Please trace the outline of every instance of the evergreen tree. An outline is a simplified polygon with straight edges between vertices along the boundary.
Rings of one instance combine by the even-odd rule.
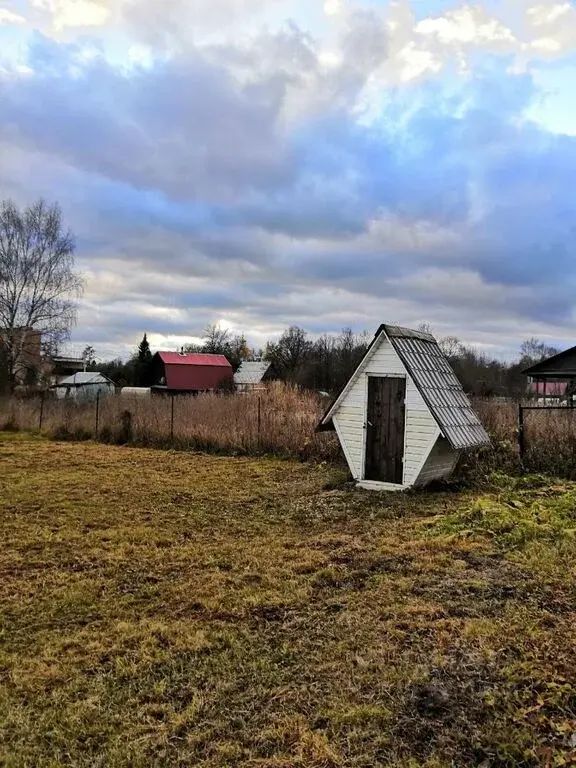
[[[139,345],[136,357],[135,366],[135,386],[148,387],[152,385],[152,355],[149,343],[147,339],[147,334],[145,333],[142,340]]]

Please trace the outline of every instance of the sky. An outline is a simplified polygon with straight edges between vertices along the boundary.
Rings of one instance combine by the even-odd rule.
[[[522,340],[534,335],[562,348],[576,344],[576,4],[568,0],[481,0],[471,3],[434,0],[107,0],[0,0],[0,196],[25,206],[41,196],[59,203],[77,242],[76,263],[85,277],[85,290],[68,351],[80,351],[90,343],[100,359],[129,355],[146,331],[154,349],[177,349],[214,323],[246,335],[256,348],[295,323],[314,335],[349,328],[372,331],[382,322],[413,326],[427,321],[437,336],[454,335],[496,357],[513,358]]]

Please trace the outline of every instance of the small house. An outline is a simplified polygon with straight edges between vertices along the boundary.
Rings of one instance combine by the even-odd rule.
[[[374,489],[401,490],[449,477],[463,451],[489,444],[490,440],[472,407],[449,363],[431,334],[390,325],[381,325],[360,364],[326,412],[318,427],[319,431],[332,429],[336,431],[352,475],[360,486]]]
[[[243,361],[234,376],[234,383],[238,392],[247,392],[256,390],[262,388],[266,382],[272,381],[275,377],[271,363],[266,361]]]
[[[222,389],[231,388],[233,384],[233,369],[226,357],[222,355],[179,352],[159,352],[154,355],[152,363],[154,384],[151,388],[152,392],[158,394],[196,394],[202,392],[210,392]]]
[[[573,405],[576,392],[576,347],[571,347],[524,370],[523,374],[529,377],[528,392],[535,397],[540,404],[561,404]]]
[[[73,399],[79,401],[84,401],[95,400],[95,398],[115,394],[115,385],[109,378],[98,372],[78,372],[69,377],[64,379],[52,387],[55,391],[57,398],[62,399]]]
[[[14,365],[14,384],[18,386],[29,386],[37,383],[42,371],[44,360],[42,356],[42,337],[41,332],[29,327],[17,327],[19,328],[4,329],[0,328],[0,357],[2,357],[3,348],[8,350]]]

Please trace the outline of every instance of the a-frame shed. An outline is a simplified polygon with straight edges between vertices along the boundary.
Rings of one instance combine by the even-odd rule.
[[[327,411],[318,426],[318,430],[335,429],[353,476],[361,487],[395,490],[424,485],[433,480],[447,478],[453,471],[462,451],[489,444],[490,440],[446,358],[432,335],[392,325],[381,325],[360,364]]]

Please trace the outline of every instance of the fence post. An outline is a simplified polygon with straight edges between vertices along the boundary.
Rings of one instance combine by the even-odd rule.
[[[525,450],[525,434],[524,415],[524,411],[523,407],[521,403],[519,403],[518,420],[518,437],[519,455],[520,461],[523,467],[524,462]]]
[[[38,424],[38,426],[39,432],[42,428],[44,407],[45,393],[46,392],[42,391],[40,401],[39,426]]]
[[[173,441],[174,435],[174,395],[172,395],[171,398],[171,412],[170,433],[170,440]]]
[[[258,398],[257,421],[257,432],[258,446],[262,445],[261,444],[261,397],[259,394]]]
[[[121,441],[125,443],[131,443],[133,434],[132,425],[132,413],[128,410],[124,410],[121,414],[122,431],[121,432]]]
[[[98,438],[99,422],[99,407],[100,395],[100,391],[98,391],[96,397],[95,423],[95,438]]]

